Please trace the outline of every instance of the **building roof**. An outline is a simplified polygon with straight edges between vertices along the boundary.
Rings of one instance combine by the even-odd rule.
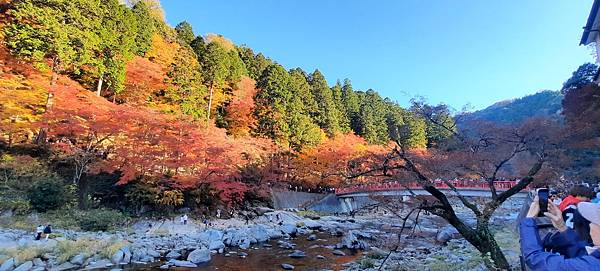
[[[584,28],[584,30],[581,41],[580,40],[580,45],[587,45],[595,41],[597,36],[599,35],[600,27],[600,13],[599,15],[600,7],[600,0],[594,0],[586,25]]]

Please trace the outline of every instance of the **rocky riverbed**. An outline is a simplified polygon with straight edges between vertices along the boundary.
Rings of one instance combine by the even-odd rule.
[[[279,211],[269,211],[246,225],[240,220],[222,220],[207,228],[192,222],[185,226],[171,221],[141,221],[122,232],[108,233],[81,232],[58,229],[49,240],[35,241],[31,232],[0,228],[0,271],[58,271],[76,269],[115,269],[144,270],[148,269],[241,270],[377,270],[388,254],[383,270],[485,270],[480,256],[473,247],[460,237],[454,228],[448,225],[440,218],[426,214],[408,220],[399,241],[398,234],[402,228],[402,221],[397,217],[383,211],[370,210],[354,217],[318,216],[302,217],[293,212]],[[513,230],[515,215],[520,207],[520,201],[510,201],[497,211],[493,223],[498,241],[503,247],[509,260],[513,262],[518,260],[518,244]],[[475,222],[466,218],[466,210],[457,209],[459,214],[464,215],[467,223]],[[397,246],[397,251],[388,252]]]

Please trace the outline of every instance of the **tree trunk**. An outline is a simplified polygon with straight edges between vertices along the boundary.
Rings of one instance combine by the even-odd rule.
[[[54,57],[52,63],[52,74],[50,84],[52,86],[54,86],[56,83],[58,75],[58,71],[59,61],[57,57]]]
[[[214,84],[211,83],[210,88],[209,101],[207,111],[207,131],[209,126],[210,115],[212,103],[213,94],[214,88]]]
[[[489,230],[487,223],[478,226],[478,236],[482,239],[481,246],[476,248],[484,255],[484,261],[487,267],[491,270],[509,270],[510,266],[504,254],[492,234]]]
[[[98,82],[96,93],[99,98],[101,96],[101,92],[103,81],[103,75],[101,75]]]

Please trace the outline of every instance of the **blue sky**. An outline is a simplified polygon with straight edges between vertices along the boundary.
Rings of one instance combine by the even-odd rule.
[[[501,100],[519,97],[545,89],[559,89],[561,85],[581,63],[594,61],[590,49],[578,45],[593,0],[517,0],[495,1],[469,0],[387,0],[372,1],[352,0],[193,0],[163,0],[163,4],[169,25],[175,25],[184,19],[191,23],[196,34],[217,33],[222,34],[237,44],[245,44],[288,68],[299,67],[310,72],[317,68],[322,71],[331,86],[338,79],[350,78],[355,89],[365,90],[370,88],[406,106],[411,97],[423,96],[433,103],[446,103],[458,110],[469,103],[472,109],[480,109]]]

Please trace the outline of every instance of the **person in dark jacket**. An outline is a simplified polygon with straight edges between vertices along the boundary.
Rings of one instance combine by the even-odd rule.
[[[559,250],[565,254],[559,254],[544,251],[543,245],[538,232],[535,218],[538,214],[540,210],[538,198],[536,197],[532,203],[525,219],[522,220],[519,226],[520,235],[521,251],[526,264],[531,270],[540,271],[570,271],[579,270],[600,271],[600,228],[600,204],[596,204],[584,202],[578,204],[578,209],[581,215],[590,222],[590,234],[594,247],[586,246],[585,242],[581,240],[576,232],[566,226],[559,208],[551,203],[548,204],[549,211],[543,214],[551,220],[553,225],[559,232],[556,238],[556,244],[560,244],[563,247]]]

